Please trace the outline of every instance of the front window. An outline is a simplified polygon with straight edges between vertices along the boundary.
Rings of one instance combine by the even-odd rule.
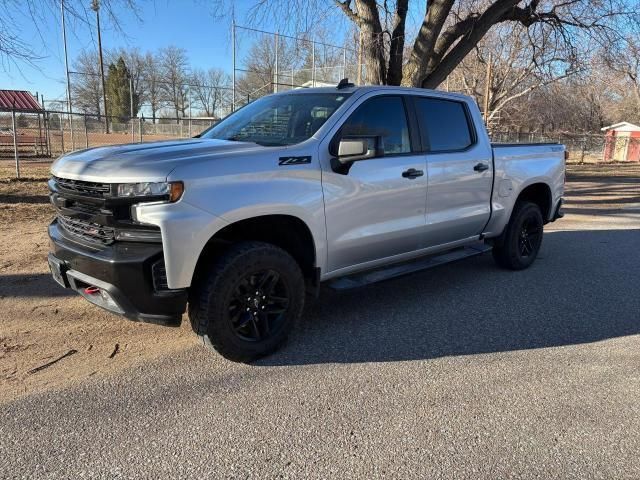
[[[307,94],[288,94],[263,97],[249,104],[223,120],[212,128],[202,134],[201,138],[257,143],[264,146],[284,146],[299,143],[311,137],[344,102],[349,95],[344,93],[311,93]]]
[[[402,98],[398,96],[377,96],[366,101],[355,110],[343,125],[339,134],[340,138],[377,136],[382,137],[385,155],[403,154],[411,152],[408,123]]]

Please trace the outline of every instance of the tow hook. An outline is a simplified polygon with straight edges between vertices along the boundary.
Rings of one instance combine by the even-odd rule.
[[[100,289],[97,287],[93,286],[89,286],[84,289],[84,293],[88,295],[94,295],[100,293]]]

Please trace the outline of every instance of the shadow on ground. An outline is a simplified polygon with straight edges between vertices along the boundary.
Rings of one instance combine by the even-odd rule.
[[[65,289],[59,285],[54,281],[49,273],[34,273],[32,274],[0,274],[0,297],[52,297],[72,296],[77,294],[69,289]]]
[[[640,241],[640,230],[548,232],[539,259],[529,270],[518,272],[503,271],[495,267],[490,254],[394,280],[340,293],[324,288],[319,300],[307,308],[304,319],[286,348],[260,361],[256,365],[288,365],[303,364],[401,361],[580,344],[640,333],[640,255],[636,252]]]
[[[255,364],[265,366],[402,361],[581,344],[640,333],[640,256],[637,251],[640,240],[640,229],[629,230],[546,232],[540,257],[530,269],[518,273],[498,269],[488,254],[397,279],[343,292],[323,288],[320,299],[309,302],[304,317],[286,347]],[[48,274],[0,274],[0,297],[61,297],[75,294],[58,286]]]

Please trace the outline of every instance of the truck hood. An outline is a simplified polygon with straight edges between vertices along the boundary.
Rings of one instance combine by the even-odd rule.
[[[64,155],[54,162],[51,169],[53,175],[60,177],[78,180],[119,183],[123,182],[156,181],[165,181],[170,172],[186,161],[206,158],[213,160],[219,157],[265,149],[253,143],[197,138],[196,139],[174,140],[100,147],[77,151]]]

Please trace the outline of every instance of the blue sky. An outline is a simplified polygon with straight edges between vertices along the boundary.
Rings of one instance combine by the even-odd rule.
[[[154,51],[172,44],[186,49],[192,66],[205,68],[218,67],[227,71],[231,70],[230,18],[215,20],[209,1],[186,1],[155,0],[139,2],[139,20],[134,13],[123,9],[120,17],[123,28],[128,34],[126,38],[111,26],[106,15],[101,15],[103,50],[121,47],[137,47],[144,51]],[[8,65],[8,71],[0,70],[0,89],[20,89],[44,94],[45,99],[63,99],[65,95],[63,46],[59,10],[46,15],[45,24],[38,30],[25,12],[16,14],[21,38],[32,46],[44,58],[37,62],[37,69],[26,64]],[[67,41],[69,52],[70,68],[77,53],[84,49],[90,50],[96,48],[94,17],[91,17],[92,26],[67,20]],[[234,6],[238,18],[243,16],[251,2],[237,1]],[[91,0],[82,0],[88,5]]]

